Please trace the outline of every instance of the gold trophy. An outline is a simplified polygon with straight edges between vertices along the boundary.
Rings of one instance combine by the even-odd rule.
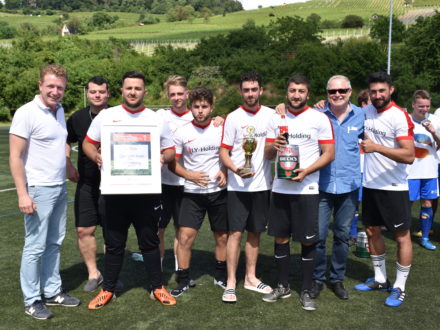
[[[247,133],[248,133],[243,139],[242,147],[245,153],[245,164],[243,168],[240,172],[240,174],[244,174],[248,173],[253,171],[252,170],[251,159],[254,151],[255,151],[257,146],[257,142],[254,136],[255,128],[251,126],[250,125],[247,129]]]

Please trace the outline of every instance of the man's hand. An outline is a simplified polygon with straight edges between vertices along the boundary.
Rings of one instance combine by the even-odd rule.
[[[224,118],[220,117],[221,116],[216,116],[213,120],[214,127],[218,127],[223,125],[224,121]]]
[[[233,172],[237,175],[244,179],[250,178],[255,175],[255,172],[253,172],[241,173],[241,171],[245,168],[241,167],[239,167]]]
[[[426,122],[422,122],[422,125],[429,133],[434,134],[436,133],[436,129],[435,128],[430,121],[424,121]]]
[[[361,141],[361,147],[365,153],[371,153],[376,152],[376,144],[369,138],[367,133],[365,131],[364,136],[364,140]]]
[[[31,197],[27,193],[19,196],[18,199],[19,208],[22,213],[32,215],[34,214],[37,208],[36,205]]]
[[[298,174],[298,175],[290,180],[297,182],[302,182],[304,179],[308,174],[306,170],[302,168],[300,168],[293,171]]]
[[[215,175],[214,180],[217,181],[217,185],[220,187],[224,187],[226,185],[227,179],[225,173],[221,170]]]
[[[79,174],[78,170],[74,167],[70,161],[67,161],[66,164],[67,173],[67,177],[70,181],[74,182],[78,182],[80,177]]]
[[[210,181],[209,175],[202,171],[199,171],[195,172],[190,172],[188,176],[188,179],[201,187],[206,188],[208,184]]]
[[[274,142],[273,143],[273,148],[277,150],[278,151],[282,151],[280,150],[284,149],[287,144],[285,137],[280,134],[276,137],[276,138]]]
[[[316,108],[320,109],[324,109],[326,105],[325,102],[327,101],[323,100],[318,101],[317,103],[315,103],[313,107]]]
[[[284,103],[282,103],[278,104],[275,108],[275,112],[280,115],[285,115],[286,111],[286,107]]]

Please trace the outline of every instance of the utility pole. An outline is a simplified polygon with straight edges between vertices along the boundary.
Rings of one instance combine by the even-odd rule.
[[[387,68],[387,72],[390,76],[391,64],[391,54],[392,36],[392,27],[393,9],[393,0],[390,0],[390,5],[389,24],[389,29],[388,48],[388,55]]]

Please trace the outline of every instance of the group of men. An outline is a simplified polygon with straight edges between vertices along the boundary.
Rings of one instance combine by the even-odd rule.
[[[133,71],[123,75],[121,89],[123,105],[108,107],[110,93],[107,81],[101,77],[92,77],[86,86],[89,106],[72,114],[66,125],[61,102],[67,82],[67,71],[59,65],[48,65],[41,70],[39,83],[40,95],[16,111],[10,131],[10,167],[17,189],[20,210],[24,213],[26,234],[20,275],[26,313],[38,319],[47,319],[53,315],[47,305],[78,306],[80,302],[63,291],[59,274],[60,248],[65,232],[67,202],[65,176],[77,183],[74,209],[79,249],[89,272],[84,291],[93,291],[102,283],[102,289],[88,305],[88,309],[100,309],[114,299],[125,250],[128,229],[133,223],[144,263],[151,282],[151,298],[170,306],[195,283],[190,276],[191,248],[207,212],[215,241],[215,269],[214,284],[224,289],[222,301],[236,303],[237,270],[243,233],[247,231],[245,248],[246,262],[244,288],[263,294],[263,300],[270,303],[289,296],[290,238],[301,243],[301,263],[303,274],[300,302],[304,310],[316,310],[316,300],[325,283],[340,299],[348,299],[348,293],[343,284],[346,268],[350,227],[356,208],[361,179],[359,164],[360,148],[365,154],[363,185],[363,220],[368,236],[375,276],[354,288],[361,291],[386,290],[391,292],[384,302],[388,306],[398,306],[405,300],[405,283],[413,259],[410,232],[411,217],[406,166],[414,161],[414,125],[406,112],[395,105],[391,98],[394,88],[388,75],[381,72],[370,74],[367,80],[371,104],[361,109],[349,102],[352,91],[349,79],[339,75],[330,78],[326,89],[328,98],[324,110],[308,107],[310,84],[306,76],[294,75],[287,81],[283,120],[288,129],[288,143],[298,149],[299,166],[293,179],[271,178],[271,161],[287,144],[286,138],[280,131],[282,116],[259,103],[263,91],[261,75],[252,71],[241,75],[239,90],[243,104],[223,118],[210,119],[215,104],[212,92],[204,87],[188,90],[186,80],[179,76],[171,76],[164,85],[172,107],[153,112],[143,105],[146,90],[144,74]],[[105,166],[100,151],[102,125],[115,120],[122,123],[155,124],[159,127],[162,171],[162,194],[99,195],[100,167]],[[257,278],[256,271],[261,233],[267,229],[274,240],[274,255],[279,281],[273,289]],[[169,293],[162,284],[162,261],[164,257],[164,232],[172,216],[175,228],[176,287]],[[381,233],[381,225],[393,232],[398,246],[396,282],[391,286],[386,275],[384,242]],[[98,224],[102,225],[105,243],[104,270],[102,275],[96,265],[96,245],[95,232]],[[332,212],[334,237],[330,269],[327,277],[325,246]],[[255,145],[250,168],[244,169],[245,159],[244,141],[250,137]],[[78,171],[70,160],[70,143],[79,143]]]

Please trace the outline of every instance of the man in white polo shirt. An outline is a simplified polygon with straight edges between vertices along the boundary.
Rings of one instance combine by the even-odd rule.
[[[47,65],[40,70],[39,88],[40,92],[34,99],[17,110],[14,116],[10,130],[10,168],[17,190],[19,209],[24,214],[25,230],[25,238],[20,273],[20,281],[24,297],[25,313],[37,319],[48,319],[54,315],[46,306],[56,305],[61,306],[78,306],[81,302],[76,298],[71,297],[63,291],[59,269],[60,261],[60,248],[65,235],[66,223],[67,195],[65,179],[66,175],[66,166],[65,143],[67,134],[63,108],[60,103],[63,97],[67,82],[67,73],[64,67],[57,65]],[[40,286],[43,292],[43,301],[41,297]]]

